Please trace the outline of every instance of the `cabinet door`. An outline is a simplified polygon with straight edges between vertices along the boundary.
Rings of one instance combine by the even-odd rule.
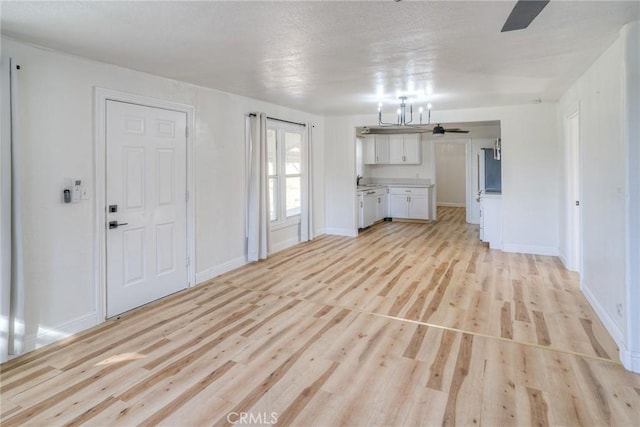
[[[364,228],[364,199],[363,195],[358,195],[357,199],[358,207],[358,228]]]
[[[389,135],[375,135],[375,156],[376,164],[389,164]]]
[[[376,143],[374,135],[367,135],[363,140],[363,152],[364,164],[376,164]]]
[[[416,134],[411,135],[404,135],[403,142],[404,151],[403,158],[405,164],[421,164],[421,150],[420,135]]]
[[[390,216],[393,218],[409,218],[409,196],[402,194],[390,194]]]
[[[404,148],[403,135],[389,135],[389,164],[400,164],[404,163]]]
[[[385,218],[389,218],[390,216],[390,212],[389,193],[389,189],[387,188],[382,198],[383,219]]]
[[[370,195],[365,195],[364,198],[363,226],[362,228],[368,227],[372,225],[375,221],[376,210],[377,206],[377,197]]]
[[[422,219],[426,220],[429,219],[428,211],[428,200],[426,196],[420,195],[410,195],[409,212],[409,218],[414,219]]]

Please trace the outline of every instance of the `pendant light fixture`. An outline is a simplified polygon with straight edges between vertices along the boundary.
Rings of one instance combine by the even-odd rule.
[[[421,105],[418,110],[419,116],[419,122],[414,124],[413,121],[413,105],[406,102],[408,98],[405,96],[399,96],[400,104],[397,110],[397,119],[396,123],[387,123],[382,120],[382,103],[378,103],[378,124],[381,126],[415,126],[430,125],[430,120],[431,104],[428,104],[427,109],[428,119],[426,123],[423,123],[423,117],[424,109]],[[407,111],[407,106],[408,108],[408,114]]]

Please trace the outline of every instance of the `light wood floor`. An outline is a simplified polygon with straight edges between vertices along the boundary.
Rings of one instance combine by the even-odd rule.
[[[577,276],[565,270],[557,258],[504,253],[489,249],[477,240],[477,227],[464,223],[464,209],[447,208],[439,210],[440,220],[433,224],[383,223],[363,232],[358,238],[325,236],[274,255],[269,260],[240,268],[204,284],[133,311],[86,332],[15,359],[1,367],[1,425],[228,425],[250,414],[254,425],[277,420],[279,425],[322,426],[347,425],[640,425],[640,376],[625,371],[619,363],[616,346],[579,291]]]

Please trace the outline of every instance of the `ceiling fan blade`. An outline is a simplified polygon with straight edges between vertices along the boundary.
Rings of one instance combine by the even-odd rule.
[[[469,131],[468,130],[456,129],[445,129],[445,132],[448,133],[469,133]]]
[[[549,0],[518,0],[506,21],[501,31],[504,32],[523,29],[528,27],[532,21],[533,21],[549,2]]]

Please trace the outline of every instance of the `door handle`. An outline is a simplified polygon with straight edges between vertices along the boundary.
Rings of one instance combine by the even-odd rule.
[[[128,225],[128,223],[118,223],[118,221],[110,221],[108,224],[108,228],[111,229],[115,229],[119,227],[119,226]]]

